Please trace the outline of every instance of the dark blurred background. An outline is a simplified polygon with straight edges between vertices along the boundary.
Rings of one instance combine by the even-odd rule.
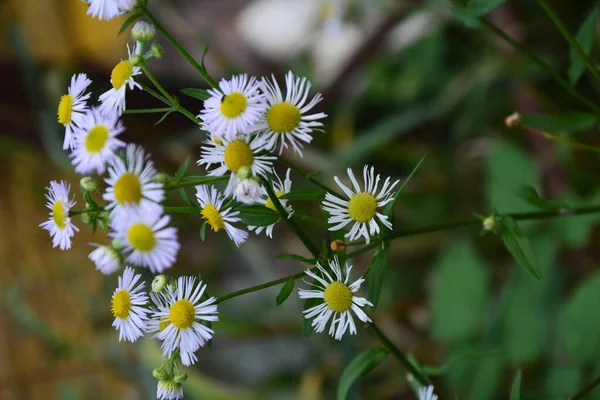
[[[514,111],[546,114],[582,111],[548,76],[487,31],[463,25],[442,1],[364,0],[149,0],[152,11],[197,59],[208,43],[207,67],[215,79],[243,71],[258,76],[275,74],[282,83],[286,70],[309,77],[326,99],[317,107],[328,114],[325,130],[305,149],[303,159],[289,152],[286,156],[307,171],[323,171],[319,178],[333,185],[332,175],[370,163],[383,175],[403,179],[427,151],[426,160],[402,196],[396,211],[396,228],[410,228],[487,213],[536,210],[518,195],[521,185],[533,185],[547,198],[560,199],[573,206],[599,203],[597,154],[573,150],[526,131],[505,128],[503,119]],[[81,225],[70,252],[53,249],[47,233],[36,226],[46,218],[44,192],[49,180],[68,179],[76,189],[78,180],[61,145],[64,129],[56,121],[56,107],[73,73],[84,72],[93,80],[93,99],[109,88],[110,70],[125,55],[129,34],[116,35],[125,18],[102,23],[85,15],[86,5],[77,0],[0,0],[0,366],[0,399],[151,399],[156,391],[151,371],[162,363],[158,343],[149,339],[134,344],[118,343],[108,305],[118,277],[102,277],[87,258],[90,242],[107,243],[106,234]],[[422,364],[442,367],[436,381],[448,396],[473,400],[507,398],[513,375],[522,367],[524,399],[564,399],[600,372],[597,351],[600,347],[598,248],[597,215],[524,223],[545,275],[540,282],[516,265],[498,239],[491,235],[479,237],[477,228],[415,236],[393,241],[381,302],[372,317],[402,350],[413,353]],[[324,334],[303,338],[301,304],[295,293],[282,307],[275,307],[276,287],[223,303],[212,349],[203,348],[184,388],[186,399],[334,399],[341,369],[358,353],[378,342],[364,329],[339,343]],[[306,254],[299,241],[280,223],[272,240],[254,234],[239,250],[222,234],[208,233],[205,243],[199,239],[200,218],[174,216],[182,246],[173,274],[202,274],[214,296],[301,271],[305,266],[295,261],[275,259],[281,253]],[[156,127],[157,115],[126,115],[124,140],[145,145],[160,168],[173,173],[188,155],[197,160],[204,135],[182,116],[173,114]],[[535,1],[508,1],[488,16],[496,25],[565,74],[569,66],[569,47]],[[414,399],[399,364],[390,357],[352,388],[350,399]],[[165,58],[149,66],[170,92],[205,84],[163,38]],[[595,2],[551,1],[571,32],[576,32]],[[128,92],[128,108],[163,107],[141,91]],[[576,88],[598,100],[598,84],[585,74]],[[577,134],[577,140],[598,145],[597,129]],[[202,103],[179,94],[182,104],[196,114]],[[371,263],[369,253],[353,260],[357,274]],[[297,204],[310,215],[323,218],[317,203]],[[328,237],[325,231],[306,226],[317,242]],[[295,176],[294,188],[308,187]],[[193,165],[189,173],[202,174],[203,170]]]

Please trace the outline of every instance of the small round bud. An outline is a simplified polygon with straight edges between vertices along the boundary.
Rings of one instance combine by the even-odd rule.
[[[495,229],[496,225],[496,218],[494,215],[490,215],[483,220],[483,229],[486,231],[492,231]]]
[[[261,187],[259,183],[254,179],[250,178],[251,179],[244,179],[240,182],[238,184],[235,189],[235,196],[237,201],[247,204],[255,204],[259,200],[261,193]]]
[[[153,293],[154,292],[159,293],[163,291],[166,287],[168,283],[168,278],[164,275],[157,275],[153,280],[151,285]]]
[[[81,221],[84,225],[88,225],[92,223],[92,218],[89,213],[83,213],[79,215],[81,216],[80,217]]]
[[[168,174],[167,174],[163,172],[156,174],[154,178],[153,177],[153,182],[158,183],[165,185],[169,183],[171,179]]]
[[[114,238],[112,241],[111,245],[114,250],[119,251],[123,249],[124,247],[119,241],[117,238]]]
[[[240,179],[247,179],[251,177],[252,177],[252,171],[250,167],[246,166],[243,166],[239,168],[236,173]]]
[[[518,112],[514,112],[514,113],[505,118],[505,125],[509,128],[513,128],[519,126],[521,122],[521,114]]]
[[[152,374],[154,378],[163,381],[161,380],[166,380],[170,378],[169,374],[164,370],[160,368],[157,368],[152,371]]]
[[[174,376],[174,381],[179,384],[180,384],[184,383],[187,379],[188,378],[188,374],[186,373],[179,373]]]
[[[89,177],[83,177],[80,181],[80,185],[82,189],[86,192],[90,192],[90,193],[94,192],[98,190],[98,185],[96,181],[93,178]]]
[[[110,225],[110,216],[109,218],[110,213],[108,211],[104,211],[99,214],[99,215],[97,220],[100,227],[105,230],[111,230]]]
[[[163,57],[164,53],[163,47],[156,43],[153,43],[151,47],[151,55],[156,58],[159,59],[160,59]]]
[[[331,241],[330,247],[332,251],[337,252],[342,252],[346,250],[347,249],[347,245],[343,241],[338,239],[332,242]]]
[[[153,42],[156,38],[156,30],[153,24],[143,21],[137,21],[131,31],[131,34],[134,40],[144,43],[148,43]]]
[[[139,55],[132,55],[131,59],[130,57],[130,62],[131,62],[133,66],[140,66],[143,64],[145,60],[143,56]]]

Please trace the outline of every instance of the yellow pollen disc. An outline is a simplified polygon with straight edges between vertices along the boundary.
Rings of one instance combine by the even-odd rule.
[[[325,302],[330,309],[337,312],[342,312],[346,311],[351,308],[353,295],[349,287],[341,282],[335,281],[337,282],[333,282],[327,286],[324,292],[324,298]]]
[[[129,292],[125,290],[121,290],[114,295],[112,299],[111,310],[114,317],[121,319],[126,319],[129,315],[132,306],[130,297]]]
[[[375,197],[370,193],[360,192],[355,195],[349,202],[348,207],[350,217],[354,220],[358,222],[363,223],[368,221],[373,218],[376,214],[377,206],[377,201]]]
[[[111,76],[111,81],[115,89],[120,89],[132,75],[133,71],[133,65],[128,59],[117,64],[112,71]]]
[[[141,183],[138,177],[134,174],[130,172],[126,172],[120,177],[116,180],[114,187],[114,192],[116,201],[121,205],[129,203],[133,203],[138,204],[142,197],[142,190]]]
[[[225,228],[223,220],[218,210],[211,204],[207,203],[203,209],[202,208],[201,214],[208,223],[212,229],[212,230],[216,232],[220,230]]]
[[[159,322],[159,331],[161,332],[165,330],[171,323],[172,322],[168,319],[164,319]]]
[[[156,240],[153,232],[151,228],[146,225],[142,223],[137,223],[130,227],[127,233],[127,239],[130,244],[135,250],[143,252],[149,252],[154,248],[156,244]]]
[[[233,92],[225,96],[224,96],[221,102],[220,110],[223,115],[228,118],[234,118],[240,116],[245,110],[247,106],[247,100],[245,96],[240,92]]]
[[[107,127],[103,125],[97,125],[89,131],[85,141],[85,145],[86,149],[89,153],[97,153],[101,151],[104,147],[109,135],[109,131]]]
[[[64,229],[66,226],[66,220],[68,217],[62,214],[66,211],[61,200],[57,200],[54,205],[52,209],[52,216],[54,221],[56,225],[59,229]]]
[[[276,212],[278,212],[277,211],[271,199],[269,198],[268,198],[265,205],[266,207],[271,209]],[[278,199],[286,193],[283,191],[278,191],[275,193],[277,197]]]
[[[275,133],[288,133],[298,126],[301,118],[300,110],[292,104],[286,102],[282,102],[274,105],[268,110],[266,119],[269,126]]]
[[[185,299],[176,301],[171,307],[169,314],[169,319],[172,324],[179,329],[184,329],[192,327],[195,317],[195,312],[193,304],[189,301]]]
[[[241,166],[251,167],[253,163],[254,159],[254,155],[251,148],[249,144],[243,140],[233,140],[226,148],[224,154],[224,160],[226,165],[230,171],[236,173]]]
[[[66,125],[71,122],[72,113],[72,109],[74,100],[73,95],[67,94],[61,97],[58,108],[58,122],[61,124]]]

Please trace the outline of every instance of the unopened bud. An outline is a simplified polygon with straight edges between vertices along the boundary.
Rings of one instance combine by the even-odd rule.
[[[154,41],[156,37],[156,30],[153,24],[143,21],[137,21],[131,31],[131,34],[134,40],[144,43],[150,43]]]
[[[151,47],[151,55],[156,58],[159,59],[163,57],[164,53],[163,47],[156,43],[153,43]]]
[[[153,293],[154,292],[159,293],[163,291],[166,287],[168,283],[168,278],[164,275],[157,275],[153,280],[151,285]]]
[[[521,114],[518,112],[514,112],[514,113],[505,118],[505,125],[510,128],[513,128],[519,126],[521,122]]]
[[[240,179],[247,179],[251,177],[252,177],[252,171],[250,167],[246,166],[240,166],[236,172],[236,173]]]
[[[89,177],[83,177],[80,181],[80,185],[82,189],[86,192],[94,192],[98,189],[98,185],[96,181],[93,178]]]
[[[117,238],[114,238],[112,241],[111,245],[114,250],[119,251],[123,249],[124,247]]]
[[[483,229],[486,231],[492,231],[495,229],[496,225],[496,218],[494,215],[490,215],[483,220]]]
[[[110,225],[110,216],[109,218],[110,213],[108,211],[104,211],[99,214],[99,215],[97,219],[99,225],[102,229],[107,230],[111,230]]]
[[[164,370],[160,368],[157,368],[152,371],[152,374],[154,378],[162,381],[170,378],[169,374]]]
[[[332,251],[337,252],[342,252],[346,250],[347,249],[347,245],[341,240],[336,240],[332,242],[331,241],[330,247]]]
[[[153,182],[160,183],[164,185],[165,185],[170,182],[170,178],[168,174],[162,172],[157,174],[156,174],[153,179]]]
[[[139,55],[132,55],[130,59],[131,64],[134,66],[141,66],[144,62],[145,60],[143,56]]]
[[[235,196],[237,201],[247,204],[255,204],[259,200],[261,193],[261,187],[259,183],[254,179],[250,178],[251,179],[244,179],[238,183],[235,189]]]
[[[88,212],[80,214],[80,217],[81,221],[84,225],[88,225],[92,223],[92,218]]]
[[[188,378],[188,374],[186,373],[179,373],[174,376],[174,381],[179,384],[180,384],[184,383],[187,379]]]

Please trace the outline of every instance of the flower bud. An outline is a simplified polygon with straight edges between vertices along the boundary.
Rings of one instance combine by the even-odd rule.
[[[107,230],[111,230],[110,225],[110,214],[108,211],[104,211],[99,214],[99,215],[97,219],[99,225],[102,229]]]
[[[494,231],[494,230],[496,226],[496,218],[494,215],[490,215],[483,220],[483,229],[486,231]]]
[[[131,62],[133,66],[141,66],[145,61],[144,57],[141,55],[132,55],[130,59],[130,63]]]
[[[251,178],[242,180],[235,188],[235,196],[237,201],[247,204],[255,204],[259,200],[261,193],[261,187],[259,183]]]
[[[160,368],[157,368],[152,371],[152,374],[154,378],[163,381],[161,380],[166,380],[170,378],[169,374],[164,370]]]
[[[244,180],[252,177],[252,171],[250,167],[246,166],[241,166],[237,171],[236,173],[240,179]]]
[[[153,293],[154,292],[159,293],[163,291],[166,287],[168,283],[168,278],[164,275],[157,275],[153,280],[151,285]]]
[[[80,217],[81,221],[84,225],[88,225],[92,223],[92,218],[88,212],[80,214]]]
[[[344,241],[338,239],[332,242],[331,241],[330,247],[332,251],[337,252],[342,252],[346,250],[347,248],[347,246]]]
[[[521,122],[521,114],[518,112],[514,112],[514,113],[505,118],[505,125],[509,128],[513,128],[519,126]]]
[[[157,173],[153,179],[153,182],[158,183],[165,185],[169,183],[171,179],[167,173],[161,172],[162,173]]]
[[[179,384],[180,384],[184,383],[187,379],[188,378],[188,374],[186,373],[179,373],[174,376],[174,381]]]
[[[159,59],[160,59],[163,57],[164,53],[163,47],[156,43],[153,43],[151,46],[151,55],[156,58]]]
[[[117,238],[114,238],[112,241],[111,245],[114,250],[119,251],[123,249],[124,247],[119,241]]]
[[[156,30],[153,24],[143,21],[137,21],[131,31],[131,34],[134,40],[144,43],[150,43],[154,41],[156,37]]]
[[[98,185],[96,181],[93,178],[89,177],[83,177],[80,181],[80,185],[83,191],[92,193],[98,190]]]

